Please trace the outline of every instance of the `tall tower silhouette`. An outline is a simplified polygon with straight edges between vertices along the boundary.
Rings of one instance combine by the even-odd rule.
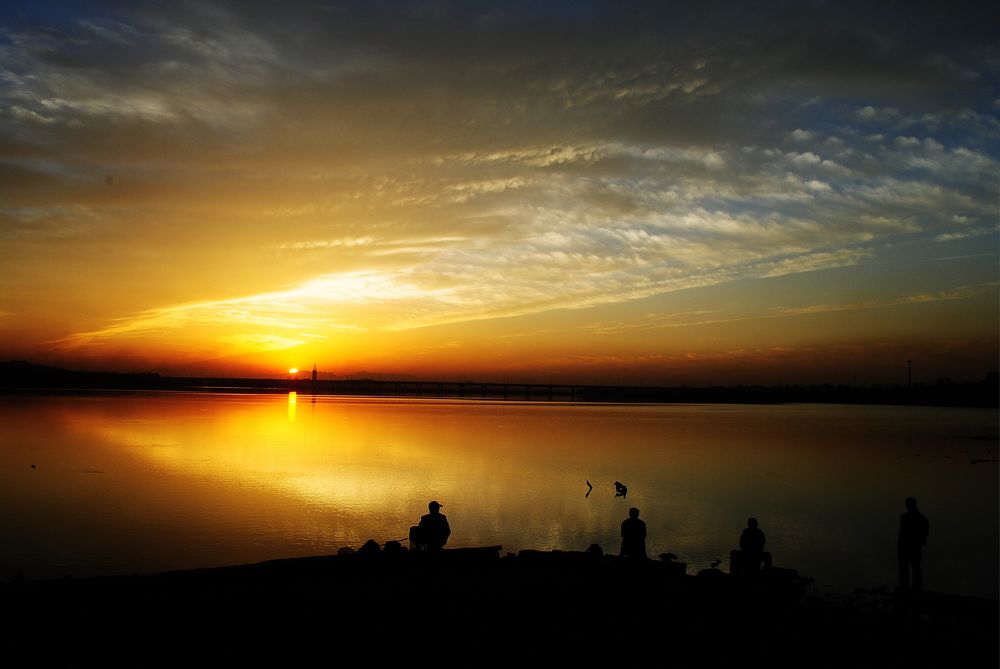
[[[317,380],[317,376],[318,376],[317,372],[317,368],[315,364],[314,363],[314,367],[312,371],[311,379],[314,384]]]

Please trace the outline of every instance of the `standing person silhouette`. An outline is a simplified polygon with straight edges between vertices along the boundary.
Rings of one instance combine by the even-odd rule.
[[[922,548],[926,543],[929,532],[929,521],[917,508],[917,500],[911,496],[904,501],[907,511],[900,516],[900,526],[897,545],[898,551],[899,577],[899,584],[901,588],[906,589],[920,590],[922,586]],[[912,584],[910,579],[912,569]]]
[[[639,519],[639,509],[634,507],[629,509],[629,517],[621,523],[621,533],[622,539],[620,553],[620,557],[632,559],[647,559],[645,543],[646,535],[646,523]]]
[[[427,550],[435,551],[442,550],[447,542],[451,532],[447,517],[439,511],[442,505],[436,501],[431,501],[428,505],[429,513],[422,516],[417,527],[418,539],[418,544],[425,546]]]

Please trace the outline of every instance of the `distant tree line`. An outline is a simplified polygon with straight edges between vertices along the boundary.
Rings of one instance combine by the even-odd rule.
[[[665,387],[570,384],[533,384],[363,379],[323,380],[314,382],[308,379],[257,379],[206,377],[173,377],[147,372],[126,373],[77,371],[36,364],[26,361],[0,362],[0,388],[22,391],[62,389],[117,390],[224,390],[235,392],[301,391],[319,394],[385,396],[496,398],[590,402],[679,403],[813,403],[890,404],[997,408],[1000,404],[1000,375],[992,370],[980,381],[956,382],[942,378],[933,384],[854,386],[829,384],[764,386],[756,385],[692,387],[688,386]]]

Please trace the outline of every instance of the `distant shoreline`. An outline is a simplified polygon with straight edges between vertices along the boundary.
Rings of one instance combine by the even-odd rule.
[[[590,403],[628,403],[653,404],[697,403],[758,404],[815,403],[1000,408],[1000,385],[994,372],[979,382],[960,382],[942,381],[933,385],[917,384],[910,386],[853,386],[828,384],[810,385],[673,387],[546,383],[356,379],[288,379],[162,376],[155,373],[121,373],[74,371],[17,361],[0,363],[0,391],[24,393],[60,390],[84,390],[189,391],[245,393],[292,392],[312,395],[432,399],[489,400]]]

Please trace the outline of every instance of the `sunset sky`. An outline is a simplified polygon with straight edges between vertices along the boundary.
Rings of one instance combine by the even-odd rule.
[[[998,360],[998,221],[1000,217],[1000,16],[985,3],[861,2],[692,3],[572,2],[6,2],[0,17],[0,357],[78,368],[187,374],[278,375],[292,366],[332,376],[355,374],[447,379],[709,385],[719,383],[900,383],[912,358],[914,381],[982,379]]]

